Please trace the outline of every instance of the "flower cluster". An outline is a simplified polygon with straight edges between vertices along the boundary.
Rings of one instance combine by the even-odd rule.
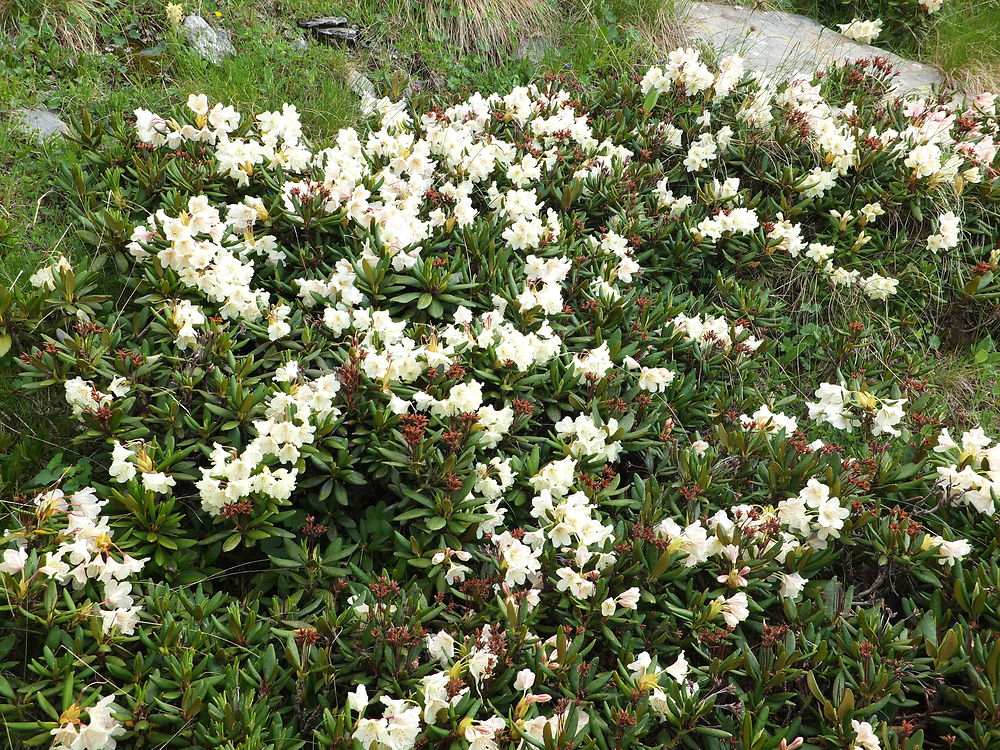
[[[904,405],[908,399],[889,399],[878,397],[866,390],[854,390],[847,388],[845,384],[822,383],[815,393],[816,402],[808,402],[809,417],[820,424],[826,423],[839,430],[850,432],[864,425],[869,426],[873,436],[886,434],[896,436],[901,434],[898,426],[905,415]]]
[[[132,585],[127,578],[141,571],[146,559],[136,559],[116,548],[113,541],[113,532],[101,511],[108,501],[98,499],[94,488],[88,487],[68,495],[58,488],[37,495],[34,499],[35,523],[40,527],[59,524],[58,536],[66,539],[33,562],[32,575],[42,576],[61,584],[68,583],[77,591],[92,581],[103,585],[103,597],[93,612],[101,617],[102,630],[106,633],[116,630],[125,635],[132,635],[139,620],[140,609],[131,597]],[[28,543],[34,536],[26,532],[15,532],[16,549],[6,549],[0,572],[27,577],[29,561]]]
[[[118,745],[115,738],[124,734],[126,729],[111,715],[114,696],[106,696],[90,707],[82,709],[75,704],[60,716],[59,726],[51,730],[52,738],[52,748],[59,750],[113,750]],[[80,718],[82,710],[86,710],[87,722]]]
[[[68,712],[54,735],[66,747],[110,746],[126,727],[145,746],[214,746],[222,738],[403,750],[446,741],[481,750],[528,745],[566,747],[595,736],[610,748],[734,742],[754,716],[786,716],[796,694],[796,734],[762,719],[760,747],[839,743],[871,750],[942,669],[978,696],[977,652],[938,621],[930,592],[955,591],[947,606],[970,621],[992,617],[976,601],[991,573],[967,570],[995,540],[968,524],[966,508],[947,519],[922,507],[935,484],[944,503],[993,513],[993,444],[977,429],[952,442],[913,361],[873,335],[870,321],[946,292],[925,285],[937,273],[952,287],[975,259],[978,279],[990,280],[976,249],[990,217],[997,131],[992,99],[881,99],[891,73],[878,59],[781,82],[746,75],[738,56],[714,62],[683,48],[634,81],[612,80],[604,93],[584,92],[560,78],[414,110],[405,102],[367,98],[368,128],[344,128],[326,144],[307,140],[294,105],[249,117],[197,95],[169,116],[143,110],[87,163],[104,164],[128,199],[129,229],[109,227],[128,293],[77,300],[72,282],[88,265],[56,259],[36,274],[27,304],[45,342],[18,341],[27,385],[59,386],[90,455],[80,468],[101,492],[47,490],[17,524],[0,570],[37,673],[76,676],[46,639],[110,671],[134,721],[116,724],[104,697],[84,721]],[[864,661],[885,675],[878,709],[831,697]],[[44,581],[97,593],[98,605],[66,613],[37,589]],[[923,618],[898,617],[879,604],[883,576],[909,597]],[[133,640],[141,607],[161,627]],[[156,583],[140,601],[131,586],[140,569]],[[38,718],[35,708],[2,705],[12,716]],[[849,33],[863,38],[879,30],[856,21]],[[902,670],[902,650],[928,652]],[[118,174],[140,152],[148,167]],[[76,632],[93,615],[92,640]]]
[[[995,498],[1000,490],[997,481],[1000,468],[1000,445],[994,445],[992,438],[988,437],[980,427],[965,432],[957,444],[946,429],[942,430],[933,451],[954,462],[937,468],[940,486],[945,494],[959,503],[970,505],[980,512],[992,515],[995,510]]]
[[[70,591],[92,590],[100,592],[95,601],[89,601],[76,611],[80,619],[97,617],[104,636],[130,636],[135,633],[142,610],[133,597],[133,583],[129,580],[142,570],[148,558],[137,559],[116,547],[108,518],[101,513],[108,501],[99,499],[93,487],[86,487],[71,493],[55,488],[36,495],[31,503],[31,520],[21,529],[6,532],[16,547],[4,549],[0,572],[17,582],[20,595],[36,586],[47,588],[52,584],[67,585],[65,596],[71,597]],[[114,750],[117,738],[125,733],[125,727],[111,715],[115,695],[107,695],[85,709],[75,702],[61,714],[57,726],[51,730],[53,748],[69,750]],[[84,710],[88,716],[86,722],[81,718]]]

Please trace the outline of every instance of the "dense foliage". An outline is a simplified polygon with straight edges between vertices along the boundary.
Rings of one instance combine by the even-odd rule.
[[[999,189],[994,98],[891,100],[885,61],[864,61],[781,85],[746,75],[738,57],[710,65],[683,49],[644,76],[583,90],[566,79],[453,102],[369,100],[370,130],[344,130],[328,145],[307,142],[294,107],[250,117],[196,95],[174,111],[76,123],[63,180],[74,194],[76,227],[99,251],[82,263],[54,257],[32,277],[32,289],[0,296],[1,341],[20,358],[24,389],[58,389],[79,426],[78,462],[67,449],[36,475],[28,452],[7,459],[22,493],[10,503],[1,572],[7,629],[0,641],[0,712],[15,746],[175,748],[747,748],[993,748],[1000,740],[1000,622],[992,605],[1000,580],[993,492],[1000,450],[982,430],[955,423],[928,387],[925,340],[957,318],[975,326],[993,315]]]

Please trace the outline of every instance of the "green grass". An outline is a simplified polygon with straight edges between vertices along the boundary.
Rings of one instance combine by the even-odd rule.
[[[240,46],[240,55],[217,66],[205,62],[188,50],[178,50],[174,75],[174,88],[181,100],[191,93],[204,93],[213,101],[222,101],[242,111],[262,112],[280,108],[284,102],[295,103],[301,113],[304,126],[313,137],[329,136],[357,120],[357,98],[346,86],[347,62],[345,54],[335,48],[315,46],[303,51],[276,40],[265,41],[248,39]]]
[[[927,59],[940,67],[946,72],[968,83],[970,88],[983,90],[1000,86],[1000,0],[949,0],[937,15],[930,31],[925,52]]]
[[[992,342],[985,342],[969,352],[955,352],[940,356],[936,362],[932,387],[949,407],[949,417],[955,424],[967,427],[981,426],[988,434],[995,434],[1000,426],[1000,354],[992,350]]]
[[[12,285],[16,280],[25,281],[34,271],[39,258],[54,252],[72,253],[76,244],[66,225],[60,199],[51,180],[57,156],[57,148],[52,144],[40,146],[24,136],[0,127],[0,285]]]

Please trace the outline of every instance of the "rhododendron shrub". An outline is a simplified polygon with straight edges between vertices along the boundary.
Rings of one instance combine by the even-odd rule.
[[[980,429],[952,439],[920,369],[867,322],[829,328],[828,359],[805,372],[788,373],[805,348],[799,327],[821,303],[849,315],[898,321],[940,300],[977,309],[995,271],[996,125],[992,101],[886,100],[887,65],[868,61],[781,85],[745,75],[739,57],[712,63],[681,49],[642,76],[588,92],[563,79],[445,102],[367,100],[368,126],[342,130],[330,144],[309,142],[294,106],[252,115],[196,95],[169,113],[138,110],[107,125],[77,124],[78,161],[65,170],[94,259],[52,258],[5,304],[3,323],[16,342],[24,388],[57,390],[77,428],[82,462],[53,462],[14,498],[1,569],[12,633],[0,642],[2,712],[17,740],[56,747],[493,748],[933,747],[994,731],[995,712],[976,730],[951,718],[983,711],[997,651],[985,630],[998,627],[984,597],[995,576],[993,441]],[[916,712],[932,701],[936,714],[916,723]]]

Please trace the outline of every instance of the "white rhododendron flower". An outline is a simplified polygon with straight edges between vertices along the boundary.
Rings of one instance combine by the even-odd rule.
[[[70,750],[79,750],[83,748],[90,750],[113,750],[116,746],[116,738],[125,733],[125,727],[112,716],[113,694],[99,700],[96,704],[84,709],[88,720],[79,722],[70,721],[65,723],[61,721],[59,726],[51,730],[52,740],[51,748]]]
[[[905,415],[904,405],[908,399],[887,399],[878,397],[867,391],[855,391],[849,389],[843,384],[822,383],[815,393],[816,402],[806,402],[810,418],[819,423],[827,423],[838,429],[850,432],[861,426],[867,420],[871,427],[872,434],[877,436],[884,434],[898,437],[901,433],[898,426]]]
[[[882,23],[881,19],[869,20],[864,20],[856,18],[847,24],[838,24],[837,27],[843,35],[853,40],[868,44],[875,40],[880,34],[882,30]]]
[[[852,750],[881,750],[881,745],[879,740],[874,731],[872,724],[866,721],[852,720],[852,728],[855,733],[853,741]]]
[[[738,420],[744,429],[771,432],[783,431],[790,436],[797,428],[797,419],[780,412],[773,412],[769,406],[763,405],[751,415],[741,414]]]

